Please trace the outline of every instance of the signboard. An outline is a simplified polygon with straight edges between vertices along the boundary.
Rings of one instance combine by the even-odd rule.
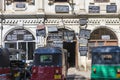
[[[16,8],[25,8],[26,7],[25,3],[17,3],[16,6]]]
[[[89,13],[100,13],[100,6],[89,6]]]
[[[107,5],[106,8],[106,12],[109,13],[116,13],[117,9],[117,6],[115,5]]]
[[[69,11],[69,6],[65,5],[56,5],[55,8],[55,12],[58,13],[68,13]]]
[[[12,41],[12,40],[15,41],[17,40],[17,35],[13,35],[15,34],[11,35],[7,35],[7,40]]]
[[[24,29],[16,29],[14,30],[9,33],[8,34],[5,39],[5,41],[10,41],[23,40],[35,40],[34,36],[28,31]]]
[[[48,32],[57,32],[58,31],[57,26],[47,26],[48,28]]]
[[[36,34],[36,36],[46,36],[46,32],[45,27],[43,24],[39,25],[41,24],[37,25]]]
[[[20,35],[21,34],[25,34],[26,32],[26,30],[19,29],[21,30],[17,29],[19,30],[15,30],[14,29],[13,34],[19,34]]]
[[[99,3],[106,2],[110,2],[110,0],[94,0],[94,1]]]
[[[24,35],[24,40],[28,41],[33,39],[31,34],[26,34],[28,35]]]
[[[88,41],[88,39],[82,38],[80,38],[79,41],[80,44],[83,45],[87,45]]]
[[[82,18],[81,20],[80,18],[80,25],[83,26],[87,24],[87,19],[86,18]]]
[[[74,31],[65,30],[64,33],[64,40],[73,40],[75,35]]]
[[[55,47],[59,47],[63,48],[63,41],[59,40],[61,41],[57,40],[59,41],[53,41],[53,46]]]
[[[46,35],[46,31],[43,29],[41,30],[37,29],[36,32],[36,36],[45,36]]]
[[[63,38],[62,34],[60,33],[49,33],[48,36],[47,40],[49,41],[53,41],[62,40]]]
[[[85,38],[88,39],[90,38],[90,34],[91,30],[85,29],[80,29],[79,37]]]
[[[110,40],[110,35],[103,35],[101,36],[102,40]]]
[[[87,56],[88,48],[87,46],[80,46],[79,49],[80,55],[83,56]]]

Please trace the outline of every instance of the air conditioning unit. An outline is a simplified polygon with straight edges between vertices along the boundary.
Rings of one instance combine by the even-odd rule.
[[[21,10],[26,10],[27,6],[26,8],[26,2],[14,2],[13,6],[14,4],[13,8],[14,6],[14,10],[23,11]]]

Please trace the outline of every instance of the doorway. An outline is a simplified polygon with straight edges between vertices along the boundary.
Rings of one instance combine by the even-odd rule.
[[[28,60],[32,60],[33,58],[33,54],[35,47],[35,42],[19,42],[18,45],[18,49],[20,49],[24,50],[27,54],[26,55],[26,59]]]
[[[66,49],[67,49],[68,53],[68,59],[69,67],[75,67],[76,63],[76,58],[75,60],[76,53],[75,49],[76,51],[76,42],[63,42],[63,48]]]

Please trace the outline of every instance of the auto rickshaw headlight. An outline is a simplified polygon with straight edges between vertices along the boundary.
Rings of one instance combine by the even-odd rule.
[[[36,69],[33,69],[32,73],[36,73],[37,72]]]
[[[117,74],[120,74],[120,69],[117,69]]]
[[[93,72],[96,73],[96,68],[95,69],[94,67]]]
[[[58,74],[59,72],[58,68],[57,70],[56,68],[55,73]]]
[[[120,69],[117,69],[117,72],[116,77],[119,78],[120,78]]]

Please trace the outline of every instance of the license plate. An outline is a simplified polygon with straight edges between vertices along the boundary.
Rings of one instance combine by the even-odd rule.
[[[117,78],[120,78],[120,74],[117,74]]]
[[[20,76],[20,73],[16,73],[15,72],[14,77],[16,77]]]
[[[61,75],[54,75],[54,79],[61,79]]]

